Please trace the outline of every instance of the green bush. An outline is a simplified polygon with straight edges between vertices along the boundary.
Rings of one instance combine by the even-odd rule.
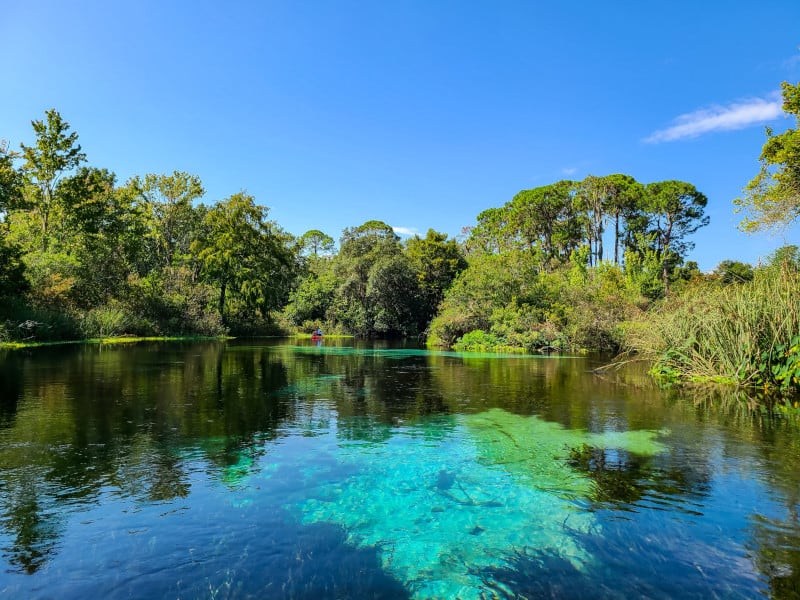
[[[129,315],[135,315],[129,322],[132,332],[138,335],[193,335],[214,336],[226,334],[227,330],[215,306],[215,292],[211,286],[193,281],[191,272],[187,269],[179,268],[160,273],[153,273],[143,278],[133,277],[129,278],[124,305]]]
[[[761,381],[766,387],[772,386],[776,387],[783,393],[795,392],[800,391],[800,335],[795,335],[789,344],[780,344],[767,350],[763,351],[758,362],[758,369]]]
[[[453,346],[454,350],[462,352],[495,352],[499,353],[518,352],[524,352],[523,348],[508,346],[504,340],[491,333],[487,333],[481,330],[474,330],[463,335]]]
[[[57,309],[44,306],[34,306],[21,299],[14,299],[4,303],[0,309],[0,317],[3,321],[4,333],[4,341],[27,342],[43,342],[72,340],[80,338],[80,329],[78,323],[72,314]]]
[[[119,336],[126,333],[130,333],[129,328],[135,321],[124,308],[115,306],[104,306],[92,309],[83,315],[81,322],[81,329],[83,337],[88,338],[103,338]]]

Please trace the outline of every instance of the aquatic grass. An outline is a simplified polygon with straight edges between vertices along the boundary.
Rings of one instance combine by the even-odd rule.
[[[145,342],[170,342],[219,341],[234,339],[234,338],[227,336],[120,336],[118,337],[102,337],[86,339],[43,342],[0,342],[0,348],[10,350],[41,347],[73,345],[107,345],[130,344]]]
[[[798,391],[800,383],[800,337],[800,274],[784,264],[756,270],[753,280],[744,284],[723,286],[713,283],[700,284],[675,297],[669,299],[628,330],[627,345],[654,363],[653,374],[668,380],[728,383]],[[796,370],[780,370],[783,364]]]
[[[601,449],[614,448],[645,456],[652,456],[665,451],[666,447],[655,439],[663,432],[643,430],[593,433],[565,428],[560,424],[531,417],[516,415],[500,409],[492,409],[485,412],[465,417],[465,422],[478,446],[480,461],[485,464],[498,465],[526,485],[549,490],[569,498],[588,495],[591,491],[591,482],[580,473],[569,468],[566,460],[573,449],[585,446]]]
[[[80,324],[81,331],[86,338],[102,338],[115,337],[127,332],[134,319],[127,310],[120,306],[100,306],[90,310],[83,315]]]

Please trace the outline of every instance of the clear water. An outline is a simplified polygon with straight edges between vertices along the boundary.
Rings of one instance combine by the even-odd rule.
[[[792,413],[771,413],[719,393],[660,391],[635,367],[609,376],[592,373],[598,359],[587,357],[500,357],[339,342],[236,341],[228,343],[148,343],[129,346],[46,348],[0,353],[0,597],[5,598],[679,598],[800,598],[800,423]]]

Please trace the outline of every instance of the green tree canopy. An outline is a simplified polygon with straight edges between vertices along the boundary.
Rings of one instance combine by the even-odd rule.
[[[9,151],[7,140],[0,140],[0,221],[4,221],[7,210],[11,207],[15,200],[20,197],[22,181],[18,171],[14,167],[13,162],[16,156],[15,152]]]
[[[77,132],[68,133],[70,126],[55,109],[46,111],[46,121],[33,120],[32,124],[36,137],[35,143],[32,147],[21,143],[23,163],[20,171],[23,179],[23,191],[24,205],[36,218],[42,248],[46,250],[49,245],[54,216],[64,209],[62,191],[59,185],[62,177],[72,171],[85,161],[86,157],[77,141]]]
[[[177,255],[188,253],[196,223],[192,216],[193,202],[203,196],[205,192],[199,177],[185,172],[175,171],[170,175],[147,174],[144,178],[134,177],[128,184],[139,197],[139,206],[148,225],[147,239],[152,247],[152,258],[154,266],[162,267],[172,267]]]
[[[333,253],[335,245],[334,241],[332,237],[317,229],[313,229],[306,232],[300,237],[298,241],[301,253],[308,255],[318,256],[323,255],[329,255]]]
[[[614,174],[604,177],[608,184],[608,196],[606,200],[606,210],[614,219],[614,264],[620,264],[620,248],[627,231],[635,230],[636,220],[643,210],[644,186],[630,176],[622,174]]]
[[[786,113],[795,117],[797,129],[790,128],[780,134],[775,134],[771,128],[767,128],[767,140],[763,147],[760,158],[761,168],[757,176],[748,183],[741,198],[734,201],[739,210],[743,210],[747,213],[739,227],[748,232],[783,228],[794,222],[800,215],[800,83],[793,85],[783,81],[782,85],[783,101],[783,108]]]
[[[572,250],[580,245],[584,219],[578,214],[574,203],[575,183],[567,180],[553,184],[519,192],[507,206],[509,213],[508,220],[510,232],[518,239],[522,247],[530,251],[540,248],[546,261],[556,258],[566,260]]]
[[[429,229],[424,239],[417,235],[407,240],[405,253],[416,276],[419,294],[418,325],[420,330],[425,329],[433,317],[447,290],[456,276],[467,267],[467,263],[459,246],[455,239],[448,239],[446,234]]]
[[[370,220],[359,226],[345,229],[340,242],[340,249],[335,262],[335,275],[340,284],[336,293],[336,301],[332,311],[334,318],[343,324],[348,330],[361,335],[371,335],[375,333],[375,322],[377,307],[374,301],[375,297],[384,293],[380,286],[385,282],[399,279],[396,272],[397,264],[392,263],[393,275],[376,278],[373,269],[379,262],[388,263],[402,252],[398,237],[390,226],[379,220]],[[398,294],[404,294],[403,290],[394,290]]]
[[[754,272],[753,267],[749,264],[734,260],[722,260],[714,270],[714,274],[719,277],[721,283],[726,285],[749,282],[754,278]]]
[[[682,260],[685,254],[695,245],[685,238],[709,223],[709,217],[703,215],[708,199],[691,184],[681,181],[669,180],[646,185],[646,205],[651,218],[650,225],[651,238],[654,242],[661,261],[662,278],[665,293],[669,293],[669,274]]]
[[[208,210],[205,216],[206,235],[194,241],[191,249],[200,257],[205,277],[219,289],[218,309],[221,316],[225,319],[229,293],[237,299],[247,318],[259,313],[265,318],[269,311],[279,308],[286,301],[293,273],[292,255],[286,244],[286,239],[274,223],[267,220],[268,208],[256,204],[253,196],[240,192],[216,204]]]

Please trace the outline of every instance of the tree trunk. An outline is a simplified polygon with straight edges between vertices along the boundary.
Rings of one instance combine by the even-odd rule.
[[[225,322],[224,309],[226,294],[227,282],[223,281],[220,289],[219,304],[218,309],[223,323]]]

